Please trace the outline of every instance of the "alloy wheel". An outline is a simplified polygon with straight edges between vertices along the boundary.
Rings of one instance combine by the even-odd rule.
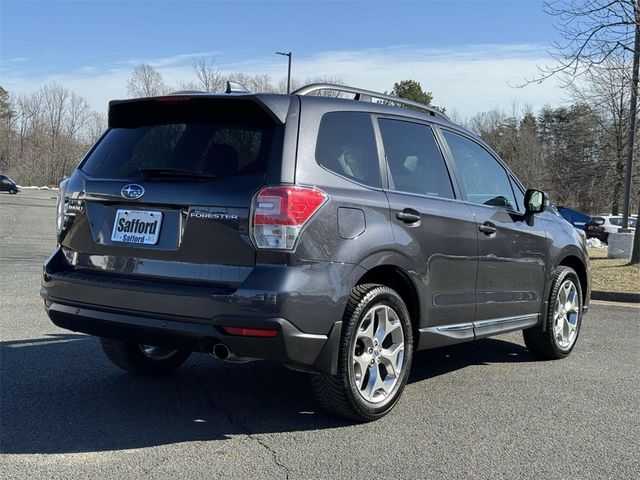
[[[578,324],[580,313],[580,301],[576,285],[570,279],[566,279],[562,284],[558,291],[554,308],[554,317],[553,327],[554,337],[558,345],[561,349],[566,351],[572,347],[576,339],[578,331]]]
[[[402,324],[396,311],[387,305],[375,305],[363,317],[357,329],[355,342],[352,351],[352,367],[351,371],[352,379],[362,397],[370,403],[382,403],[389,397],[394,390],[402,373],[404,362],[404,344],[405,340]]]

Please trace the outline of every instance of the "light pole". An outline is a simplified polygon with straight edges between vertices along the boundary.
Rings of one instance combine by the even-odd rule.
[[[291,84],[291,68],[292,56],[292,52],[275,52],[276,54],[289,57],[288,58],[288,64],[287,85],[287,94],[291,93],[290,92]]]

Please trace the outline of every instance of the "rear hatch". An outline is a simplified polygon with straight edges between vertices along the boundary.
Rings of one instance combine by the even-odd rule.
[[[109,116],[109,129],[82,163],[67,185],[67,211],[74,217],[60,238],[64,250],[76,268],[130,276],[200,282],[213,282],[231,287],[238,284],[248,275],[255,263],[255,251],[249,236],[249,212],[253,195],[265,182],[270,168],[282,159],[283,120],[255,97],[171,96],[133,101],[111,102]]]

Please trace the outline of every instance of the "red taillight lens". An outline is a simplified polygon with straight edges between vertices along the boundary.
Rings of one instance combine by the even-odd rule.
[[[225,332],[230,335],[245,336],[255,337],[272,338],[278,336],[278,331],[274,329],[257,329],[253,328],[233,327],[222,327]]]
[[[265,187],[256,196],[253,207],[253,235],[255,244],[258,248],[279,249],[289,249],[293,248],[303,226],[309,219],[328,199],[327,194],[320,190],[313,188],[293,186],[284,186],[280,187]]]

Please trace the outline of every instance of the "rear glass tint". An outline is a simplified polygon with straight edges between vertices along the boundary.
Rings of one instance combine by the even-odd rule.
[[[158,169],[183,170],[200,173],[204,176],[224,177],[265,173],[272,145],[274,124],[265,118],[265,113],[245,102],[239,105],[226,102],[178,105],[170,104],[142,103],[115,107],[110,114],[110,128],[80,168],[88,175],[101,178],[139,179],[143,177],[141,171]]]
[[[270,132],[262,128],[220,124],[182,123],[147,126],[131,128],[111,128],[100,142],[83,165],[82,170],[89,175],[97,177],[116,178],[141,178],[140,169],[177,169],[193,171],[218,177],[225,177],[233,175],[261,173],[265,172],[270,138]]]

